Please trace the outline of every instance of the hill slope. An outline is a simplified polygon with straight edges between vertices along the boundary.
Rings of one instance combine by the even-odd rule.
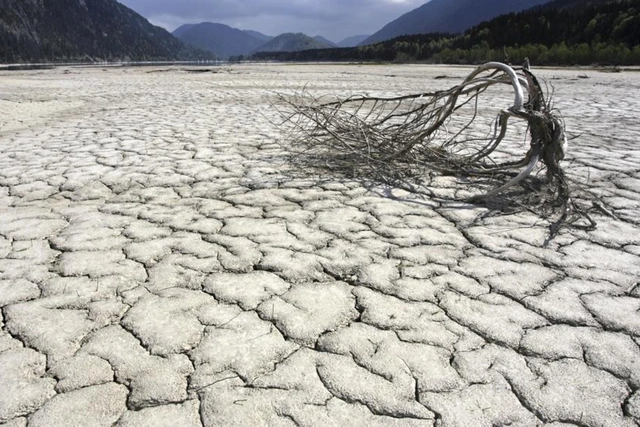
[[[198,24],[183,24],[172,32],[172,34],[174,37],[178,37],[190,29],[197,25]]]
[[[473,27],[462,34],[456,35],[437,33],[403,36],[375,44],[350,48],[324,49],[299,52],[259,53],[254,55],[254,59],[290,61],[395,61],[404,62],[423,61],[435,63],[477,63],[497,61],[521,64],[527,57],[533,65],[640,65],[640,0],[555,0],[554,2],[517,13],[502,15]]]
[[[575,0],[557,0],[542,7],[529,10],[513,15],[500,16],[490,21],[482,23],[467,31],[466,35],[453,43],[452,48],[469,49],[483,44],[491,48],[508,46],[542,45],[548,47],[562,43],[566,46],[584,45],[578,49],[595,49],[602,43],[621,48],[623,43],[626,48],[632,48],[640,44],[640,0],[582,0],[582,4]]]
[[[192,25],[185,30],[181,27],[177,29],[174,33],[179,39],[188,45],[206,50],[213,53],[219,58],[226,59],[231,56],[248,54],[256,49],[264,43],[264,41],[245,31],[233,28],[223,24],[207,22]]]
[[[348,37],[338,42],[338,47],[352,47],[356,46],[361,43],[369,37],[372,35],[356,35],[354,36]]]
[[[418,8],[405,14],[391,22],[359,45],[365,45],[390,39],[404,35],[434,33],[438,32],[447,33],[459,33],[481,22],[506,13],[524,10],[547,2],[550,0],[431,0]]]
[[[137,13],[114,0],[2,0],[0,11],[0,62],[19,62],[85,60],[166,60],[211,58],[207,53],[195,50],[186,46],[162,28],[154,26]]]
[[[330,48],[331,46],[320,42],[315,39],[300,33],[284,33],[272,39],[265,44],[259,47],[256,51],[267,52],[292,52],[313,49],[319,49]]]
[[[312,38],[318,42],[331,47],[338,47],[338,45],[334,42],[329,40],[322,36],[318,35]]]
[[[266,35],[257,31],[251,30],[242,30],[246,33],[264,42],[266,42],[272,39],[274,37],[272,36]]]
[[[566,11],[569,10],[583,9],[587,7],[595,7],[601,5],[605,3],[611,2],[611,0],[551,0],[551,1],[540,6],[535,7],[530,10],[554,9]]]

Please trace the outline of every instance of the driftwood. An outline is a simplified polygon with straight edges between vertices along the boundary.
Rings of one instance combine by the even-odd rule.
[[[545,94],[545,89],[526,64],[516,69],[501,63],[491,62],[478,67],[460,84],[444,91],[428,92],[390,98],[359,96],[326,102],[305,92],[292,98],[281,97],[280,111],[284,119],[281,127],[290,130],[285,140],[295,162],[349,176],[396,184],[409,181],[417,182],[428,173],[434,172],[458,176],[483,177],[497,183],[494,189],[466,200],[471,203],[485,202],[500,195],[504,200],[506,192],[516,205],[536,208],[544,216],[554,215],[550,232],[554,235],[562,224],[574,221],[577,210],[572,200],[568,181],[560,165],[567,147],[564,124]],[[488,132],[478,135],[479,108],[481,96],[491,87],[510,85],[514,95],[513,105],[500,111],[491,124]],[[501,150],[514,120],[520,121],[529,142],[527,152],[516,160]],[[595,224],[587,215],[590,228]],[[544,179],[538,178],[545,169]]]

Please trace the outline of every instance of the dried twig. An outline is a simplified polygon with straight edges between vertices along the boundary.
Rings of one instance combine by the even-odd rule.
[[[516,205],[535,205],[544,216],[554,213],[558,216],[551,228],[553,236],[563,224],[573,221],[576,214],[567,179],[560,165],[567,145],[563,121],[545,95],[545,91],[528,66],[513,68],[501,63],[487,63],[475,69],[462,83],[447,90],[387,98],[366,96],[357,96],[326,102],[304,91],[292,98],[281,96],[277,107],[284,119],[281,128],[289,130],[286,140],[293,161],[332,171],[339,174],[396,184],[410,180],[419,181],[428,171],[461,176],[484,176],[499,184],[496,188],[467,200],[473,203],[483,202],[521,186]],[[480,98],[488,89],[510,84],[514,95],[513,105],[499,112],[487,134],[478,136],[478,122],[483,120],[480,108]],[[526,126],[529,142],[528,149],[522,158],[505,160],[510,154],[506,147],[512,120],[519,120]],[[535,179],[532,172],[546,169],[545,180]]]

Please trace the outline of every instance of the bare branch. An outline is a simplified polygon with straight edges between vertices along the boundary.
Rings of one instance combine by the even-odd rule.
[[[341,100],[323,101],[305,91],[291,98],[280,96],[278,108],[283,118],[282,127],[288,130],[285,142],[294,162],[353,177],[359,177],[390,183],[413,181],[417,184],[428,171],[466,176],[484,176],[499,184],[496,188],[467,200],[475,203],[489,200],[518,186],[523,190],[517,205],[523,206],[523,198],[537,200],[541,213],[546,214],[550,210],[560,213],[560,225],[554,225],[553,233],[570,218],[574,211],[566,178],[559,164],[564,157],[567,144],[562,120],[552,109],[552,101],[545,99],[545,90],[527,66],[517,69],[501,63],[491,62],[480,66],[470,73],[462,83],[447,90],[390,97],[353,96]],[[481,104],[488,90],[510,85],[513,91],[513,105],[498,111],[485,134],[479,132],[480,124],[487,119]],[[523,157],[515,159],[513,155],[514,143],[526,134],[529,140],[529,147]],[[546,169],[546,181],[543,185],[527,183],[536,169]],[[519,174],[512,171],[518,168],[524,168]]]

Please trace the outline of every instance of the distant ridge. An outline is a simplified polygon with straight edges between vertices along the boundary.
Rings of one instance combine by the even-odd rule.
[[[284,33],[272,39],[254,51],[255,52],[293,52],[314,49],[324,49],[332,47],[302,33]]]
[[[431,0],[418,8],[411,11],[394,20],[359,44],[367,45],[405,35],[433,33],[457,33],[462,32],[473,26],[502,14],[520,11],[549,2],[549,0]]]
[[[0,62],[96,61],[107,60],[145,60],[213,59],[212,55],[186,46],[164,29],[151,24],[144,18],[132,10],[114,0],[1,0],[0,15]]]
[[[172,34],[176,37],[177,37],[183,34],[190,29],[197,25],[198,24],[186,24],[182,25],[173,31]]]
[[[544,4],[536,7],[543,9],[549,9],[568,10],[578,8],[582,8],[599,5],[605,3],[613,1],[611,0],[550,0],[549,2]]]
[[[266,41],[251,34],[254,32],[244,31],[222,24],[208,22],[204,22],[199,24],[189,24],[188,28],[184,29],[184,25],[173,32],[178,38],[188,45],[206,50],[214,54],[221,59],[227,59],[231,56],[235,56],[248,54],[266,42]]]
[[[270,40],[274,37],[272,36],[266,35],[257,31],[251,30],[242,30],[246,33],[256,38],[265,42]]]
[[[493,61],[521,64],[527,60],[533,65],[561,65],[565,66],[586,65],[614,66],[613,71],[617,71],[619,66],[635,66],[640,64],[640,0],[557,0],[517,13],[504,14],[483,22],[459,34],[433,33],[402,36],[370,45],[347,48],[322,49],[297,52],[258,52],[251,59],[274,61],[386,61],[455,64],[476,64]]]
[[[354,36],[348,37],[337,43],[338,47],[353,47],[358,45],[372,35],[356,35]]]
[[[317,41],[330,47],[338,47],[337,43],[331,41],[322,36],[318,35],[312,38]]]

